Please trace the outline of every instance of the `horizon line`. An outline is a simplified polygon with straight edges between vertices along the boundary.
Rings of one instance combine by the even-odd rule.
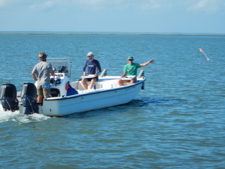
[[[187,33],[175,32],[167,33],[163,32],[159,33],[153,32],[84,32],[66,31],[0,31],[0,34],[63,34],[67,35],[65,34],[84,35],[189,35],[202,36],[206,35],[210,36],[225,36],[225,33]]]

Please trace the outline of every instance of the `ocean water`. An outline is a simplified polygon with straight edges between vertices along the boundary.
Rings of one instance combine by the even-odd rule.
[[[27,116],[16,112],[0,112],[0,168],[97,168],[172,168],[225,168],[225,162],[225,63],[225,36],[193,36],[153,35],[118,35],[34,34],[0,34],[0,57],[1,61],[0,78],[0,84],[7,83],[12,83],[20,90],[24,82],[33,82],[31,75],[32,68],[38,61],[38,53],[45,51],[49,57],[68,58],[72,61],[72,81],[79,79],[82,74],[82,68],[87,58],[86,54],[90,51],[95,52],[95,59],[99,60],[103,69],[108,69],[108,75],[122,75],[123,67],[126,63],[126,58],[131,55],[137,63],[142,63],[155,58],[155,62],[143,68],[147,79],[144,90],[133,100],[129,104],[76,114],[61,118],[52,117],[36,114]],[[199,52],[200,47],[211,60],[207,61],[203,53]]]

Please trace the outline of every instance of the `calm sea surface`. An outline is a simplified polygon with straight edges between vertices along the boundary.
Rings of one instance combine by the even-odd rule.
[[[0,78],[0,84],[7,83],[13,83],[20,90],[24,82],[33,82],[31,75],[32,68],[38,61],[38,53],[45,51],[49,57],[68,58],[72,61],[72,81],[79,79],[82,74],[82,68],[87,58],[86,54],[90,51],[95,52],[95,59],[99,60],[103,69],[108,69],[108,75],[122,75],[124,65],[128,56],[132,55],[137,63],[143,63],[154,57],[155,62],[143,68],[147,79],[144,90],[133,100],[129,104],[72,115],[64,118],[52,118],[37,114],[28,116],[13,112],[0,112],[0,168],[50,168],[54,169],[69,168],[163,168],[225,168],[225,36],[171,36],[129,35],[54,35],[50,34],[42,35],[14,35],[0,34],[0,57],[1,61]],[[207,61],[205,56],[198,51],[201,47],[211,60]]]

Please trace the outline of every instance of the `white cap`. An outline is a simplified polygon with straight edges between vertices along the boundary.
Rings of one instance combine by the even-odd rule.
[[[86,55],[89,57],[90,56],[94,56],[94,53],[92,52],[90,52]]]

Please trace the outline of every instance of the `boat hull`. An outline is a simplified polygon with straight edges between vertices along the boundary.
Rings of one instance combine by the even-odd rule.
[[[45,99],[43,102],[43,106],[40,106],[39,113],[49,116],[64,116],[69,115],[75,113],[83,112],[92,110],[104,108],[118,105],[125,104],[129,102],[136,97],[142,88],[143,84],[145,80],[142,80],[132,85],[121,87],[110,89],[99,91],[95,91],[71,96],[56,98],[52,99],[52,98]]]

